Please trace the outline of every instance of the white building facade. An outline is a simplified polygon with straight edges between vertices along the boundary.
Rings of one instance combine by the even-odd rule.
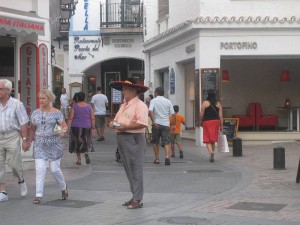
[[[13,86],[12,95],[23,102],[29,116],[33,110],[39,107],[39,101],[37,93],[43,89],[52,89],[51,62],[51,43],[49,19],[49,0],[24,0],[20,1],[14,0],[1,0],[0,5],[0,78],[12,80]],[[34,168],[32,156],[32,148],[25,153],[22,150],[24,169]],[[8,167],[5,170],[10,171]]]
[[[2,0],[0,4],[0,53],[1,57],[0,68],[0,77],[13,81],[13,94],[23,102],[29,115],[32,111],[40,105],[36,93],[43,88],[51,88],[51,57],[50,52],[51,46],[49,20],[49,0],[26,0],[22,1],[6,0]]]
[[[293,106],[300,106],[299,86],[300,82],[300,46],[299,41],[300,29],[300,18],[298,12],[300,8],[300,2],[293,0],[284,1],[210,0],[191,0],[187,2],[179,0],[153,0],[145,2],[145,16],[147,20],[145,27],[144,45],[145,57],[145,84],[150,86],[153,90],[159,86],[163,86],[167,95],[174,104],[179,105],[180,111],[187,119],[187,127],[196,127],[196,134],[198,138],[199,128],[198,119],[200,110],[199,106],[204,98],[205,92],[210,84],[203,79],[206,71],[211,69],[217,73],[217,79],[211,88],[216,88],[222,105],[226,107],[224,111],[225,117],[231,117],[236,114],[246,114],[249,102],[259,102],[262,106],[264,114],[277,114],[279,118],[278,127],[287,127],[287,111],[279,108],[284,105],[284,99],[289,98]],[[290,82],[279,81],[282,71],[288,71],[290,75]],[[222,82],[221,71],[227,71],[229,78],[229,82]],[[295,118],[293,126],[297,126]]]
[[[119,0],[115,1],[93,0],[81,0],[76,6],[75,14],[72,18],[69,36],[69,52],[68,77],[65,72],[64,87],[69,86],[69,90],[71,97],[76,92],[80,90],[84,91],[87,95],[87,100],[90,100],[93,94],[95,94],[97,86],[101,86],[104,92],[108,97],[111,104],[120,104],[119,98],[114,102],[112,90],[107,84],[113,80],[123,80],[129,77],[137,78],[139,82],[143,82],[144,70],[144,55],[142,51],[143,36],[142,21],[142,1],[137,1]]]

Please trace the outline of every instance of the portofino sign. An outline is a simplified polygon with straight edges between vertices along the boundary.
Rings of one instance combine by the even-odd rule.
[[[254,50],[258,48],[257,42],[220,42],[220,49],[223,50]]]

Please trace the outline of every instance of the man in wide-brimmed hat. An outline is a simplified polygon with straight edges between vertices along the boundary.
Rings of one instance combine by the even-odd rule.
[[[130,188],[133,195],[131,199],[123,204],[123,206],[127,206],[128,209],[134,209],[143,207],[142,199],[144,190],[143,185],[143,160],[146,147],[145,133],[145,129],[148,125],[148,108],[146,104],[138,98],[138,95],[147,91],[148,87],[138,84],[133,80],[129,79],[125,81],[114,81],[108,84],[113,88],[122,91],[124,97],[124,101],[114,119],[109,125],[112,128],[116,129],[118,149],[121,156],[126,174],[130,184]]]

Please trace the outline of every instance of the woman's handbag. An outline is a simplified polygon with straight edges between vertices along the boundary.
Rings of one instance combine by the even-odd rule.
[[[230,152],[229,149],[227,141],[227,139],[226,135],[225,135],[221,132],[219,132],[218,137],[217,147],[219,152]]]
[[[210,106],[208,107],[212,107],[217,116],[218,119],[220,119],[219,114],[214,107],[213,107],[211,102],[210,101]]]
[[[61,135],[62,131],[62,127],[58,124],[56,124],[53,131],[54,133],[54,135]]]

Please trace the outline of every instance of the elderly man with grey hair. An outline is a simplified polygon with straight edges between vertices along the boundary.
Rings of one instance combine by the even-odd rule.
[[[21,149],[20,138],[24,139],[23,140],[22,145],[23,151],[28,151],[31,143],[27,140],[28,130],[27,124],[29,119],[24,106],[20,101],[10,96],[12,88],[12,82],[6,79],[0,79],[0,102],[1,100],[0,109],[0,176],[0,202],[7,201],[8,197],[6,192],[5,179],[5,160],[12,171],[14,176],[18,178],[18,182],[21,194],[21,196],[27,195],[27,187],[23,175],[23,171],[21,155]]]

